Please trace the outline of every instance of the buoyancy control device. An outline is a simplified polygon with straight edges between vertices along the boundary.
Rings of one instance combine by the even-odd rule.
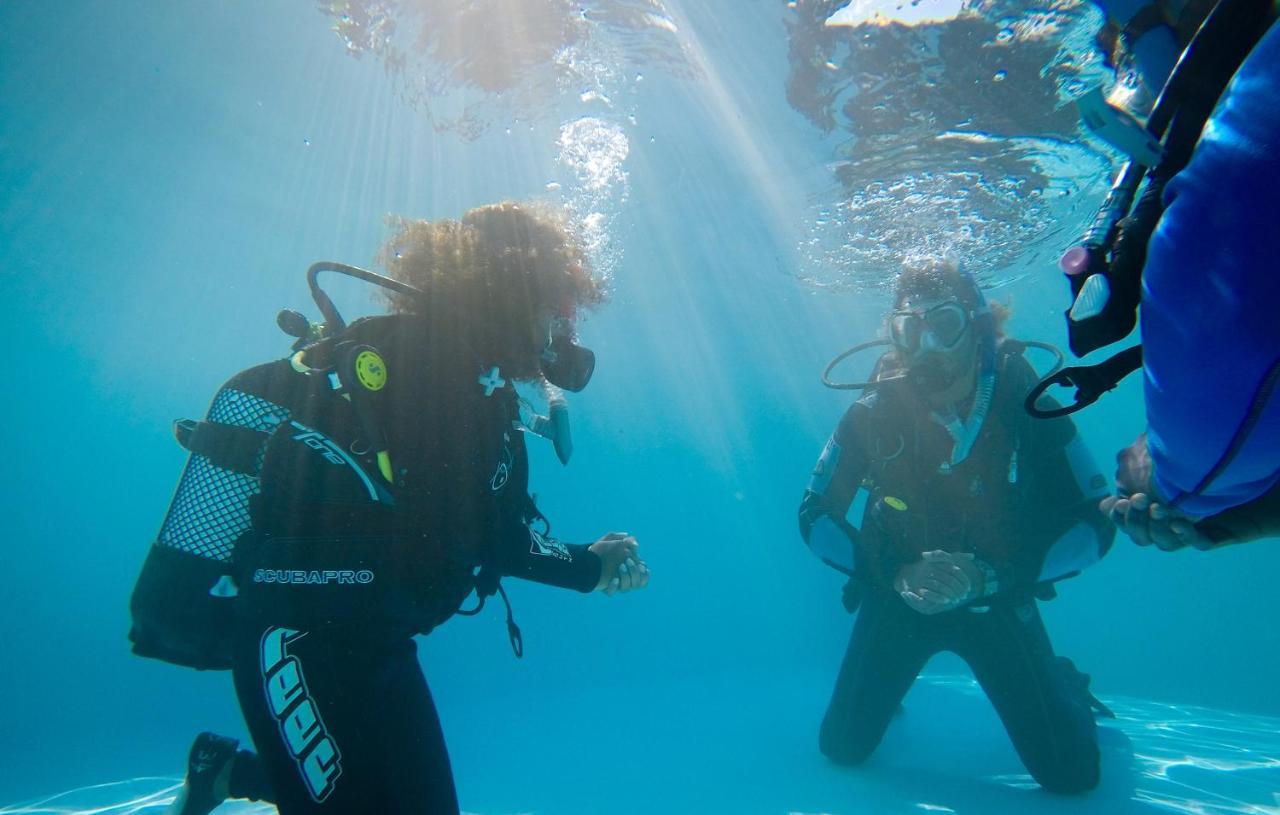
[[[308,268],[306,281],[324,322],[314,323],[295,310],[281,310],[276,324],[295,340],[292,357],[259,365],[236,374],[217,391],[203,421],[183,420],[174,423],[174,435],[189,455],[161,528],[150,548],[131,598],[132,625],[129,636],[136,654],[202,670],[229,668],[240,565],[236,563],[237,549],[251,550],[250,536],[256,535],[250,509],[262,486],[259,479],[270,439],[277,428],[289,424],[316,390],[316,376],[325,378],[323,390],[348,399],[359,418],[370,461],[367,468],[348,462],[383,504],[388,500],[386,485],[393,482],[392,459],[369,404],[386,380],[385,364],[375,348],[339,341],[320,369],[304,361],[303,350],[340,337],[348,326],[317,279],[322,272],[334,272],[425,301],[427,292],[375,273],[341,263],[319,262]],[[579,391],[590,377],[595,355],[563,336],[544,364],[544,390],[550,403],[549,417],[538,416],[526,402],[528,417],[521,428],[551,441],[560,460],[567,465],[572,448],[567,405],[557,386]],[[481,598],[502,590],[495,576],[482,572],[475,587]],[[508,606],[508,631],[518,656],[523,648]]]
[[[1237,70],[1275,19],[1274,0],[1216,0],[1191,37],[1144,122],[1125,111],[1109,106],[1096,91],[1078,100],[1083,122],[1128,157],[1084,237],[1063,254],[1058,265],[1070,284],[1072,306],[1065,313],[1071,350],[1078,358],[1124,339],[1136,327],[1148,243],[1165,209],[1164,187],[1190,160],[1203,129]],[[1024,407],[1035,418],[1048,418],[1069,414],[1090,405],[1143,364],[1141,345],[1133,345],[1094,365],[1067,367],[1049,374],[1029,393]],[[1076,388],[1074,399],[1064,406],[1037,404],[1041,396],[1054,385]]]
[[[239,594],[235,558],[237,547],[254,533],[250,510],[251,501],[260,491],[259,477],[268,441],[275,430],[287,421],[313,387],[313,375],[332,377],[335,393],[349,393],[361,417],[362,390],[377,390],[380,360],[372,348],[368,353],[339,355],[333,370],[310,370],[289,358],[252,367],[235,375],[217,391],[203,421],[175,421],[173,434],[190,453],[158,534],[149,550],[131,598],[132,625],[129,636],[136,654],[199,669],[229,669],[234,599]],[[336,272],[408,295],[426,297],[418,288],[345,264],[323,262],[312,265],[307,272],[308,285],[325,322],[313,324],[296,311],[283,310],[276,320],[282,329],[297,339],[293,351],[340,334],[347,325],[317,280],[321,272]],[[390,481],[390,457],[384,446],[375,450],[377,475]],[[367,425],[364,431],[376,448],[382,435]]]

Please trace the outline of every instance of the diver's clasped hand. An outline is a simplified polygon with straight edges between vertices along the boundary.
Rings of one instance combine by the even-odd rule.
[[[635,538],[626,533],[610,532],[589,546],[589,550],[595,553],[601,560],[601,575],[595,590],[601,591],[610,596],[643,588],[648,585],[650,573],[646,563],[638,557],[638,543]]]
[[[972,553],[952,553],[940,550],[923,552],[920,560],[902,567],[894,581],[894,588],[910,608],[922,614],[931,615],[951,610],[984,594],[986,580],[983,571],[977,566]]]
[[[1116,488],[1119,494],[1103,499],[1098,507],[1106,517],[1140,546],[1154,545],[1165,552],[1191,546],[1198,549],[1210,549],[1213,543],[1195,528],[1195,519],[1187,516],[1168,506],[1160,496],[1154,484],[1154,465],[1148,445],[1146,433],[1137,438],[1134,443],[1117,454]]]
[[[1117,468],[1115,479],[1117,492],[1121,495],[1129,495],[1142,493],[1153,496],[1158,494],[1154,486],[1154,466],[1148,445],[1146,433],[1143,433],[1128,447],[1121,450],[1116,456]]]
[[[1140,546],[1154,545],[1164,551],[1172,551],[1189,546],[1201,550],[1213,548],[1213,542],[1197,529],[1194,520],[1155,500],[1149,495],[1140,492],[1127,496],[1111,496],[1102,500],[1098,507],[1108,519]]]

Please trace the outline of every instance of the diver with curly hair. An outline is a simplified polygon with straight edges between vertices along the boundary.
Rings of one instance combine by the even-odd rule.
[[[257,754],[238,750],[235,740],[205,732],[192,745],[186,782],[171,812],[208,813],[228,796],[271,801],[284,813],[457,813],[459,807],[443,733],[412,640],[459,613],[468,595],[507,597],[498,580],[509,575],[577,591],[613,594],[645,587],[649,574],[632,535],[612,531],[589,545],[560,542],[529,496],[527,456],[515,383],[547,383],[575,391],[587,386],[595,356],[575,341],[576,317],[604,299],[575,235],[556,213],[505,202],[472,210],[456,221],[401,221],[380,257],[399,287],[388,296],[393,314],[360,319],[330,337],[305,343],[293,357],[251,369],[289,414],[266,439],[251,510],[252,527],[235,548],[235,621],[229,648],[235,687]],[[508,632],[518,655],[523,644],[508,605]],[[145,627],[135,624],[135,642],[145,638]]]
[[[1078,573],[1105,554],[1115,534],[1093,508],[1107,486],[1069,420],[1033,422],[1022,409],[1023,399],[1039,378],[1022,354],[1027,345],[1003,336],[1000,325],[1006,313],[992,311],[975,281],[950,260],[928,260],[908,266],[898,279],[887,324],[891,349],[880,358],[870,382],[837,387],[866,387],[863,395],[848,409],[822,453],[798,511],[801,535],[816,555],[849,576],[844,605],[858,616],[820,733],[820,750],[837,764],[858,765],[874,752],[905,694],[933,654],[952,650],[967,662],[996,709],[1028,771],[1046,790],[1077,794],[1097,786],[1099,754],[1087,680],[1067,659],[1055,656],[1036,603],[1052,595],[1052,582]],[[866,496],[861,520],[846,518],[860,493]]]

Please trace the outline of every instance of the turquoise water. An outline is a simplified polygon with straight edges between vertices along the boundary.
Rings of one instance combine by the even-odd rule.
[[[816,731],[851,624],[839,604],[840,578],[807,554],[793,517],[811,466],[849,397],[822,389],[817,376],[835,352],[874,335],[895,257],[914,248],[956,251],[1013,307],[1012,334],[1062,343],[1062,287],[1052,262],[1102,198],[1113,158],[1079,132],[1066,99],[1103,74],[1085,47],[1097,21],[1085,7],[986,3],[958,20],[944,2],[881,6],[884,15],[937,15],[912,27],[824,26],[814,3],[507,0],[387,4],[229,3],[0,3],[0,325],[10,356],[3,613],[6,652],[0,683],[0,794],[13,812],[158,811],[179,779],[190,736],[202,729],[244,734],[228,680],[129,656],[127,597],[184,461],[168,423],[200,412],[230,373],[286,352],[273,316],[283,305],[311,310],[302,271],[319,258],[370,266],[390,213],[438,219],[502,198],[562,201],[581,222],[614,295],[582,328],[601,365],[590,389],[573,399],[576,458],[563,469],[546,446],[532,449],[534,489],[564,538],[583,541],[619,527],[637,535],[655,576],[646,592],[608,600],[507,581],[528,647],[522,662],[510,657],[499,609],[448,624],[423,642],[421,655],[443,719],[467,812],[878,812],[925,811],[1280,812],[1280,659],[1272,599],[1280,556],[1269,541],[1209,554],[1145,552],[1125,542],[1043,608],[1056,647],[1087,671],[1121,719],[1104,727],[1103,787],[1084,800],[1057,800],[1034,789],[960,661],[937,657],[872,762],[855,772],[831,767],[816,749]],[[1141,393],[1130,381],[1078,420],[1094,454],[1104,462],[1141,430]],[[363,289],[335,287],[348,317],[376,309]]]

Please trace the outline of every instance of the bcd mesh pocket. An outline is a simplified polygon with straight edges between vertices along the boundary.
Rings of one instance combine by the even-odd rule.
[[[149,550],[131,598],[132,625],[129,636],[136,654],[199,669],[224,669],[230,667],[230,643],[234,620],[235,574],[232,562],[238,542],[248,539],[251,530],[250,499],[260,491],[258,478],[268,437],[292,413],[285,405],[295,404],[301,385],[297,375],[284,360],[249,369],[233,377],[215,396],[205,421],[210,425],[250,430],[263,434],[261,445],[255,452],[250,448],[234,470],[212,463],[222,459],[223,436],[218,436],[214,447],[190,454],[158,535]]]
[[[250,528],[249,499],[259,491],[258,478],[217,467],[204,456],[194,453],[189,458],[156,543],[211,560],[229,562],[237,539]],[[289,412],[283,407],[260,397],[231,388],[225,388],[215,397],[207,421],[247,428],[268,433],[289,417]],[[255,463],[260,467],[263,451],[259,450]]]

